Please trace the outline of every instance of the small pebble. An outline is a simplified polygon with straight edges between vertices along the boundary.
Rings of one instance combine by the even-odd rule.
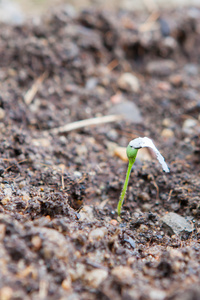
[[[163,224],[163,229],[171,236],[175,234],[176,235],[183,236],[187,236],[192,233],[193,229],[194,229],[191,223],[183,217],[175,213],[171,212],[162,217],[161,220]]]
[[[141,224],[137,231],[140,232],[147,232],[148,230],[148,226],[144,225],[146,224]]]
[[[112,129],[108,131],[107,134],[106,134],[109,139],[113,141],[117,141],[119,136],[117,131],[114,129]]]
[[[30,197],[28,193],[24,192],[23,191],[22,199],[23,201],[28,202],[30,199]]]
[[[95,269],[91,271],[85,273],[84,277],[84,281],[86,281],[86,284],[93,288],[98,288],[101,283],[108,277],[108,272],[107,270],[99,269]]]
[[[147,212],[150,211],[151,211],[152,205],[148,203],[144,203],[142,206],[142,210]]]
[[[55,257],[55,259],[59,259],[63,260],[67,263],[68,262],[70,258],[69,253],[69,244],[66,239],[62,234],[55,230],[50,228],[46,228],[42,227],[44,228],[40,228],[40,233],[43,238],[42,246],[40,251],[42,251],[42,253],[45,259],[49,259],[53,257]]]
[[[77,155],[81,157],[87,155],[88,151],[88,148],[84,145],[79,145],[76,147],[76,151]]]
[[[79,221],[87,220],[88,221],[93,221],[97,218],[94,217],[93,207],[91,206],[86,205],[84,206],[83,206],[79,213],[80,219],[79,217]]]
[[[163,119],[162,125],[165,127],[170,127],[170,126],[172,122],[172,120],[168,118],[164,118],[166,119]]]
[[[126,147],[117,147],[114,151],[114,155],[118,157],[123,161],[128,162],[128,158],[126,152]]]
[[[100,240],[105,236],[106,232],[106,228],[99,228],[92,230],[89,235],[89,240],[91,241],[96,240]]]
[[[130,285],[132,282],[133,276],[133,272],[131,268],[126,266],[118,266],[114,268],[113,268],[111,272],[111,275],[115,277],[117,280],[118,281],[121,283]]]
[[[177,40],[172,37],[169,36],[167,37],[163,40],[163,46],[171,50],[176,50],[176,49],[178,45]]]
[[[11,196],[12,194],[12,188],[10,187],[6,187],[4,190],[4,194],[7,196]]]
[[[174,133],[171,129],[167,128],[166,128],[162,130],[161,135],[163,137],[167,139],[174,137]]]
[[[155,61],[152,61],[147,64],[146,68],[147,72],[151,75],[162,76],[167,76],[171,74],[171,72],[175,70],[176,66],[175,62],[171,60],[159,60]]]
[[[162,290],[160,290],[154,289],[156,290],[151,290],[149,294],[151,300],[162,300],[166,299],[166,292]]]
[[[0,107],[0,120],[3,120],[5,116],[5,110],[4,109]]]
[[[159,82],[157,86],[160,90],[165,91],[170,91],[171,90],[171,86],[168,82],[164,81],[160,82]]]
[[[64,279],[62,283],[62,288],[67,291],[70,291],[72,289],[71,278],[72,277],[67,277],[69,278]]]
[[[149,201],[150,199],[150,198],[149,194],[145,192],[141,192],[138,196],[139,199],[143,201]]]
[[[198,121],[194,119],[186,119],[184,122],[182,127],[184,128],[182,129],[186,129],[191,128],[197,125],[198,123]]]
[[[12,298],[13,294],[14,291],[8,286],[4,286],[0,291],[0,299],[3,300],[10,300]]]
[[[9,196],[5,196],[1,201],[2,204],[4,205],[8,204],[8,203],[11,199],[11,197]]]
[[[111,219],[109,223],[114,226],[117,226],[118,225],[118,221],[114,219],[112,219],[112,221]]]
[[[74,269],[70,269],[69,271],[72,282],[76,281],[78,279],[83,277],[85,273],[86,269],[85,271],[85,265],[81,263],[77,263],[75,268]]]
[[[31,242],[35,250],[37,251],[41,248],[42,244],[42,241],[40,237],[38,236],[34,236],[31,240]]]
[[[123,117],[127,120],[129,120],[133,122],[134,123],[142,123],[143,119],[139,108],[134,102],[128,101],[124,101],[122,102],[121,102],[112,106],[108,111],[108,114],[116,114],[123,115]]]
[[[196,129],[197,124],[198,126],[198,121],[194,119],[189,119],[185,120],[183,124],[182,129],[184,133],[189,135],[194,133]]]
[[[140,86],[139,81],[137,77],[130,73],[126,73],[122,74],[118,80],[118,86],[122,89],[138,93],[140,89]]]
[[[183,83],[183,79],[181,75],[178,75],[174,74],[176,75],[171,75],[169,78],[170,83],[174,86],[176,87],[180,87]]]
[[[117,92],[119,93],[114,94],[116,95],[111,96],[110,101],[112,102],[110,103],[117,104],[119,103],[122,102],[123,98],[121,93]]]
[[[93,90],[95,87],[96,89],[96,87],[98,83],[98,78],[95,77],[91,77],[87,79],[85,87],[87,90]]]
[[[50,147],[51,143],[50,139],[40,138],[42,139],[33,139],[32,142],[34,146],[41,147],[39,146],[46,147]]]
[[[20,182],[19,183],[19,187],[20,189],[24,188],[27,184],[28,183],[24,180]]]
[[[191,76],[195,76],[198,75],[198,68],[195,64],[189,63],[190,64],[186,64],[184,67],[185,72],[186,70],[187,75]]]

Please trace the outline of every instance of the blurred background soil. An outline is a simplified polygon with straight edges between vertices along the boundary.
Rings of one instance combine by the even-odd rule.
[[[200,0],[171,0],[167,1],[161,0],[114,0],[107,1],[103,0],[38,0],[0,0],[0,19],[4,21],[12,22],[16,23],[21,22],[25,19],[35,16],[35,17],[40,15],[44,13],[50,9],[53,9],[59,5],[71,5],[74,10],[79,11],[84,8],[93,7],[100,9],[104,9],[112,11],[116,11],[119,9],[123,9],[133,11],[141,10],[150,12],[154,10],[178,8],[189,6],[200,6]]]

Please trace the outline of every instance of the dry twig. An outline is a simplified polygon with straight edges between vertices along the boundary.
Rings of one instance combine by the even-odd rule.
[[[97,117],[83,120],[70,123],[60,127],[49,130],[48,132],[55,134],[57,134],[66,133],[74,130],[79,129],[90,126],[113,122],[121,120],[124,117],[121,115],[106,115],[108,116]]]
[[[26,93],[24,97],[24,100],[27,105],[30,105],[35,96],[39,89],[43,81],[47,78],[48,74],[48,72],[44,72],[40,77],[38,77],[31,87]]]

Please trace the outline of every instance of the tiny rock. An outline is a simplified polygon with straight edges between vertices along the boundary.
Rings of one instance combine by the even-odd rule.
[[[107,134],[108,138],[113,141],[117,141],[118,137],[118,132],[115,130],[113,129],[107,132]]]
[[[114,226],[117,226],[118,225],[118,221],[114,219],[112,219],[112,221],[111,219],[109,223]]]
[[[11,196],[12,194],[12,188],[8,187],[4,189],[4,194],[7,196]]]
[[[123,115],[125,119],[132,121],[134,123],[142,123],[143,120],[142,117],[140,110],[136,104],[130,101],[125,101],[121,102],[112,106],[108,111],[109,114],[118,114]]]
[[[192,76],[197,76],[199,72],[198,68],[195,64],[189,63],[185,65],[184,70],[187,74],[187,75]]]
[[[13,295],[13,291],[10,287],[6,286],[4,287],[0,290],[0,299],[5,300],[9,300],[11,299]]]
[[[191,128],[197,125],[198,121],[194,119],[186,119],[183,124],[183,129],[186,129]]]
[[[106,232],[106,228],[99,228],[92,230],[89,235],[89,239],[92,241],[93,240],[100,240],[105,236]]]
[[[122,102],[123,98],[121,93],[117,92],[119,93],[114,94],[116,95],[111,96],[110,101],[112,102],[110,103],[117,104],[119,103]]]
[[[11,197],[9,196],[5,196],[1,201],[2,204],[4,205],[8,204],[11,199]]]
[[[24,180],[20,182],[19,183],[19,187],[20,189],[24,188],[27,184],[28,183]]]
[[[190,234],[191,234],[193,230],[193,226],[191,222],[187,220],[183,217],[175,213],[171,212],[162,217],[161,219],[163,226],[163,228],[166,232],[168,234],[171,236],[175,234],[176,235],[178,235],[182,237],[186,237]]]
[[[41,250],[45,258],[48,259],[52,257],[53,256],[58,259],[65,260],[63,261],[68,262],[69,258],[69,245],[67,241],[64,236],[60,233],[53,229],[47,228],[41,228],[40,231],[41,236],[45,237],[44,238]]]
[[[45,138],[42,138],[38,139],[33,139],[32,142],[34,146],[41,147],[39,146],[46,147],[50,147],[51,143],[51,141],[49,139]]]
[[[154,289],[156,290],[151,290],[149,294],[151,300],[164,300],[166,297],[166,293],[165,291]]]
[[[177,48],[178,44],[176,40],[172,37],[169,36],[165,38],[163,42],[163,46],[169,49],[170,50],[175,50]]]
[[[171,72],[175,70],[176,65],[174,61],[170,60],[159,60],[157,61],[152,61],[148,63],[146,67],[147,73],[151,74],[149,75],[163,76],[167,76],[171,74]]]
[[[89,221],[93,221],[97,218],[94,217],[93,207],[91,206],[86,205],[84,206],[83,206],[79,213],[80,218],[78,219],[81,221],[85,220]]]
[[[171,129],[167,128],[166,128],[162,130],[161,135],[163,137],[166,139],[168,139],[174,137],[174,133]]]
[[[79,155],[77,156],[82,156],[87,155],[88,151],[87,147],[84,145],[80,145],[76,147],[76,153]]]
[[[114,155],[118,157],[122,160],[126,162],[128,162],[128,160],[126,152],[126,148],[124,147],[117,147],[114,151]]]
[[[36,251],[40,249],[42,245],[42,241],[40,237],[38,236],[34,236],[31,240],[31,242],[33,246]]]
[[[106,270],[100,269],[96,269],[85,273],[84,277],[84,281],[90,286],[94,288],[96,288],[106,279],[108,275],[108,271]]]
[[[140,89],[140,86],[139,81],[137,77],[130,73],[126,73],[122,74],[118,80],[118,86],[122,89],[138,93]]]
[[[163,82],[159,82],[157,86],[160,90],[165,91],[170,91],[171,90],[171,86],[168,82],[162,81]]]
[[[173,123],[171,119],[167,118],[163,119],[162,125],[165,127],[171,127],[169,126],[173,125]]]
[[[71,281],[71,277],[67,277],[69,278],[64,279],[62,283],[62,288],[67,291],[70,291],[72,287]]]
[[[0,109],[0,120],[3,120],[5,116],[5,110],[1,108]]]
[[[183,132],[187,134],[191,134],[195,131],[195,127],[198,125],[198,121],[194,119],[186,119],[183,124],[182,128]]]
[[[139,199],[145,202],[145,201],[149,201],[150,199],[150,198],[149,194],[143,191],[144,192],[142,192],[138,195]]]
[[[113,275],[117,281],[119,281],[121,283],[130,285],[132,282],[133,276],[133,272],[131,268],[130,267],[122,266],[118,266],[112,269],[114,270],[111,271],[111,275]]]
[[[22,200],[27,202],[30,198],[29,194],[25,192],[23,192],[22,195]]]
[[[70,269],[69,274],[70,272],[70,277],[72,281],[73,282],[77,280],[78,279],[83,277],[86,271],[85,269],[85,265],[81,263],[77,263],[75,268],[74,269]]]
[[[183,83],[183,79],[181,75],[174,74],[176,75],[171,75],[169,78],[169,80],[172,85],[176,87],[180,87]]]

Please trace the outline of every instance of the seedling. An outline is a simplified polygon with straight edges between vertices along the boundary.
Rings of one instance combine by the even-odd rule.
[[[125,180],[124,184],[120,197],[117,208],[118,213],[119,217],[121,213],[121,208],[123,204],[125,195],[127,188],[130,175],[132,167],[135,161],[137,154],[138,150],[141,148],[148,147],[152,149],[155,153],[158,160],[162,166],[164,172],[169,172],[169,169],[163,157],[155,146],[151,139],[150,139],[147,137],[142,138],[140,137],[131,141],[130,142],[127,147],[126,151],[129,162]]]

